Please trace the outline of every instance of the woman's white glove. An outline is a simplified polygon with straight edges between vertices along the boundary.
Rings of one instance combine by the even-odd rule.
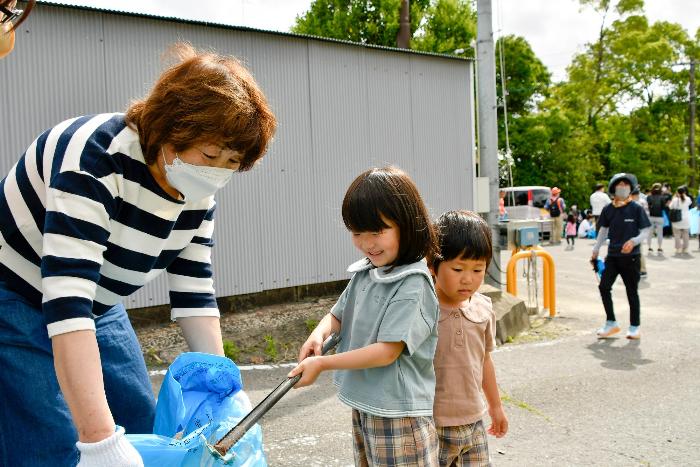
[[[143,467],[144,463],[139,453],[134,447],[126,438],[124,434],[125,432],[123,427],[117,426],[115,433],[110,437],[95,443],[83,443],[79,441],[75,444],[81,453],[78,467]]]

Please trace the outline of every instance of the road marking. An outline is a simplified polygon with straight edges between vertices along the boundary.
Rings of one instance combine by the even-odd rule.
[[[238,366],[238,369],[242,371],[257,370],[269,370],[281,368],[293,368],[297,366],[297,363],[281,363],[283,364],[271,365],[244,365]],[[149,376],[165,375],[168,369],[162,369],[160,370],[149,370]]]

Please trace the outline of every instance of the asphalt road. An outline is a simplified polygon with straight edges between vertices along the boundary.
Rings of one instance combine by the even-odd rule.
[[[497,466],[561,465],[574,466],[699,465],[700,437],[700,276],[700,252],[694,251],[686,257],[672,257],[672,239],[665,239],[666,256],[644,254],[647,260],[648,277],[640,285],[642,341],[629,341],[623,336],[630,319],[625,292],[620,278],[613,289],[618,320],[624,329],[619,337],[602,340],[595,339],[594,331],[605,319],[594,276],[588,263],[592,241],[580,239],[574,251],[565,250],[566,244],[545,248],[554,256],[557,269],[557,328],[565,328],[550,340],[501,346],[493,355],[510,425],[510,432],[502,439],[489,438],[492,461]],[[262,420],[265,447],[270,466],[353,466],[350,410],[338,401],[329,375],[325,373],[313,387],[291,391]],[[243,371],[245,388],[254,404],[260,400],[284,378],[289,368]],[[691,250],[697,250],[698,240],[692,239]],[[508,256],[506,251],[501,263],[505,266]],[[524,295],[526,286],[518,288]]]

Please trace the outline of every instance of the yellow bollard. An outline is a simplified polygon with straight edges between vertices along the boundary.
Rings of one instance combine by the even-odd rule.
[[[515,252],[511,257],[507,266],[506,277],[506,289],[508,293],[517,296],[517,285],[516,268],[518,260],[531,257],[534,251],[535,255],[543,258],[543,275],[544,309],[549,312],[550,317],[556,316],[556,304],[555,265],[552,256],[546,251],[538,246],[533,249]]]

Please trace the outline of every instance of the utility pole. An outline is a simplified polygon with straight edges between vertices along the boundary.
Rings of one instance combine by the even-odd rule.
[[[690,188],[695,188],[696,184],[696,172],[695,145],[695,120],[696,100],[695,77],[695,69],[696,61],[694,57],[690,61],[689,92],[689,136],[688,141],[690,158],[689,163],[690,168],[689,185]]]
[[[486,282],[500,289],[500,249],[498,240],[500,234],[497,229],[499,188],[498,151],[497,120],[495,56],[492,21],[492,7],[491,0],[477,0],[477,43],[476,47],[477,63],[478,136],[479,160],[480,176],[489,178],[489,202],[488,223],[491,227],[493,243],[493,258],[489,267]]]
[[[411,36],[410,27],[410,9],[409,0],[402,0],[401,4],[400,13],[400,26],[399,31],[397,35],[397,48],[410,49],[410,40]]]

